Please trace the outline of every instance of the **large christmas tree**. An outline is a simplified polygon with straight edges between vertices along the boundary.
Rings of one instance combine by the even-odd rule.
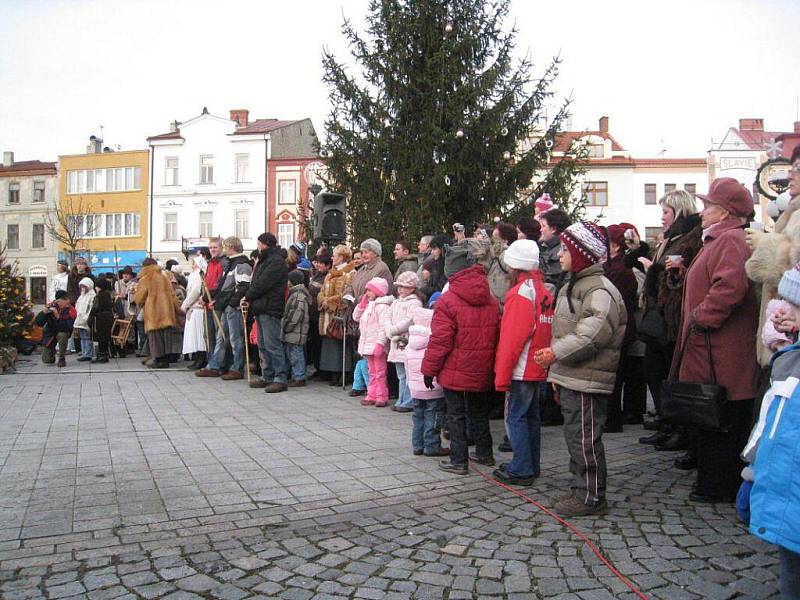
[[[348,220],[354,240],[375,237],[387,244],[401,238],[415,239],[423,234],[449,231],[453,221],[470,225],[530,210],[530,199],[546,191],[570,212],[577,212],[569,199],[582,163],[581,150],[573,147],[555,168],[550,168],[551,149],[568,109],[569,101],[560,102],[548,119],[545,106],[553,103],[553,84],[558,72],[559,59],[555,59],[536,77],[530,58],[514,59],[516,31],[505,27],[510,0],[491,2],[480,0],[372,0],[368,11],[366,35],[359,34],[348,20],[342,26],[358,68],[353,72],[326,50],[322,60],[333,109],[325,123],[327,140],[321,154],[327,157],[329,188],[349,194]]]
[[[9,348],[14,347],[16,339],[25,329],[24,315],[30,307],[25,290],[25,278],[19,273],[15,262],[11,262],[7,259],[4,247],[0,243],[0,358],[5,358]]]

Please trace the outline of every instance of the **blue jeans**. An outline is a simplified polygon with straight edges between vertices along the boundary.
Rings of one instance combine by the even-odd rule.
[[[229,344],[232,350],[233,359],[230,370],[243,373],[245,368],[244,343],[244,334],[241,311],[227,305],[221,316],[222,331],[217,331],[215,350],[207,368],[213,370],[220,371],[224,370],[226,352]]]
[[[410,390],[408,386],[404,362],[403,364],[399,362],[395,364],[398,381],[398,398],[395,404],[395,407],[402,408],[413,408],[413,401]]]
[[[285,343],[286,356],[288,360],[291,370],[291,378],[295,381],[301,381],[305,380],[306,374],[306,365],[304,349],[304,345]]]
[[[539,408],[540,382],[512,381],[510,392],[507,397],[506,412],[506,425],[513,452],[513,458],[505,470],[510,474],[519,477],[538,477],[540,470],[541,423]]]
[[[366,391],[369,384],[369,376],[367,360],[365,358],[361,358],[356,363],[354,371],[354,378],[352,388],[353,390]]]
[[[440,433],[444,417],[444,398],[426,400],[420,399],[412,399],[413,406],[412,423],[412,446],[415,451],[422,450],[425,454],[432,455],[438,454],[441,450],[441,442]]]
[[[287,383],[287,370],[286,357],[281,339],[282,330],[281,319],[267,315],[258,315],[256,319],[258,324],[258,342],[259,350],[263,360],[262,369],[263,380],[269,383],[275,382],[280,383]]]
[[[800,555],[783,547],[779,547],[780,563],[780,586],[781,598],[784,600],[800,600]]]
[[[94,358],[94,345],[92,339],[91,330],[79,329],[80,342],[81,348],[81,356],[90,358]]]

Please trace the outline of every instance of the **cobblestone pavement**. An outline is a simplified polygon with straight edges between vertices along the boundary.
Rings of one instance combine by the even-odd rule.
[[[35,598],[148,598],[237,600],[243,598],[631,598],[636,597],[574,535],[534,506],[472,474],[464,477],[438,472],[435,459],[411,456],[409,416],[362,406],[339,390],[322,384],[271,396],[240,383],[197,379],[184,370],[144,371],[134,359],[92,367],[70,363],[61,373],[32,361],[22,363],[17,374],[0,376],[0,596],[4,600]],[[648,598],[776,598],[777,560],[775,550],[744,532],[730,506],[696,506],[687,501],[693,475],[670,468],[674,453],[657,453],[636,443],[640,427],[605,438],[609,463],[609,515],[573,521]],[[566,449],[559,428],[544,428],[542,476],[526,493],[547,507],[568,488]],[[502,422],[492,422],[496,440],[502,435]]]

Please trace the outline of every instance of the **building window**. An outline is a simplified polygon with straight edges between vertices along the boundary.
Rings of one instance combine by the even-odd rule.
[[[676,189],[676,184],[672,183],[667,183],[665,184],[664,185],[664,192],[665,194],[669,192],[677,190]]]
[[[173,213],[165,213],[164,218],[164,241],[177,241],[177,237],[178,217],[177,213],[171,212]]]
[[[98,215],[90,215],[85,216],[85,237],[96,237],[96,234],[102,233],[102,230],[98,228],[97,223],[99,223]]]
[[[652,246],[658,243],[663,233],[662,227],[645,227],[645,241]]]
[[[10,183],[8,190],[8,203],[16,205],[20,203],[20,183]]]
[[[279,223],[277,227],[278,229],[278,244],[283,248],[288,249],[290,245],[294,242],[294,223]]]
[[[644,184],[644,199],[646,205],[653,205],[657,204],[657,185],[648,183],[649,184]]]
[[[235,234],[240,240],[249,238],[249,210],[235,210]]]
[[[45,200],[45,181],[35,181],[33,187],[33,197],[32,202],[37,203],[43,203]]]
[[[199,211],[199,237],[213,237],[213,211]]]
[[[7,224],[7,232],[6,245],[7,249],[12,250],[19,250],[19,224]]]
[[[204,155],[200,157],[200,184],[214,184],[214,172],[213,155]]]
[[[588,152],[587,154],[588,158],[604,158],[604,144],[590,144],[588,147]]]
[[[45,229],[44,224],[32,224],[32,249],[40,249],[44,248],[45,234]]]
[[[279,204],[283,204],[292,205],[296,204],[296,180],[279,180]]]
[[[47,277],[31,277],[29,282],[30,296],[31,303],[35,305],[42,305],[46,304],[47,288]]]
[[[236,183],[249,182],[249,154],[236,154],[235,159]]]
[[[175,186],[179,185],[179,161],[178,157],[167,157],[165,160],[165,185],[171,186]]]
[[[87,170],[86,173],[86,192],[95,192],[95,170]]]
[[[693,194],[696,193],[696,184],[692,183],[688,183],[684,184],[684,190],[688,192]]]
[[[608,205],[608,182],[590,182],[582,182],[582,193],[585,197],[587,206],[592,206],[603,207]]]
[[[67,172],[67,193],[71,194],[122,191],[132,191],[141,189],[141,167],[116,167],[107,169],[73,170]]]

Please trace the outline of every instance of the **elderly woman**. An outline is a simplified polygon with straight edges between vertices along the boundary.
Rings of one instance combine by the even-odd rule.
[[[703,247],[685,274],[681,324],[669,379],[690,382],[708,382],[711,377],[712,362],[718,383],[727,389],[728,432],[700,431],[697,442],[697,484],[689,499],[698,502],[733,502],[741,481],[740,472],[743,466],[739,455],[748,438],[757,388],[756,335],[758,319],[758,301],[745,271],[745,264],[751,254],[745,239],[744,226],[753,214],[753,200],[749,191],[733,178],[721,178],[713,181],[707,195],[696,194],[704,202],[701,216],[703,231]],[[710,359],[706,341],[707,335],[711,342]]]
[[[654,401],[656,412],[660,412],[661,396],[661,386],[669,371],[681,321],[683,287],[686,270],[702,247],[702,226],[695,197],[684,190],[674,190],[661,197],[663,239],[654,252],[652,260],[641,259],[647,269],[644,287],[644,299],[646,315],[644,323],[657,324],[657,331],[640,327],[639,335],[646,343],[644,370],[647,384]],[[670,425],[657,420],[655,424],[659,430],[654,434],[640,439],[640,443],[655,444],[659,449],[676,450],[685,446],[687,440],[684,431],[675,431]],[[685,457],[678,466],[685,467],[693,466],[694,459],[691,454]]]
[[[342,352],[345,351],[345,371],[352,371],[352,353],[349,339],[343,350],[343,341],[328,336],[328,330],[336,317],[342,318],[346,317],[346,306],[343,300],[344,290],[351,282],[355,272],[356,266],[351,260],[352,254],[349,246],[341,244],[334,247],[332,257],[332,265],[325,278],[317,297],[319,313],[319,330],[322,340],[321,344],[320,371],[330,373],[332,385],[336,385],[338,377],[342,370]]]
[[[176,311],[180,306],[169,279],[153,258],[146,258],[142,263],[143,267],[140,272],[135,294],[135,304],[142,309],[144,328],[147,335],[149,350],[153,361],[147,365],[152,368],[161,369],[168,368],[171,349],[171,338],[172,330],[176,325]]]

